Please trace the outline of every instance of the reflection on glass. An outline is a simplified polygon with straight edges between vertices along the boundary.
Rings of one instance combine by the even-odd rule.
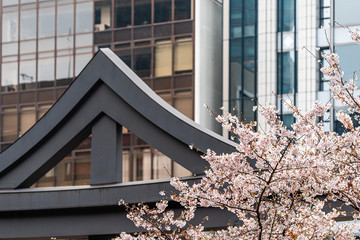
[[[95,2],[95,15],[94,30],[97,31],[102,31],[107,29],[111,27],[111,17],[112,19],[111,13],[111,9],[112,9],[111,5],[111,1],[97,1],[99,2]]]
[[[291,126],[295,121],[293,114],[284,114],[281,116],[281,120],[282,120],[284,125],[289,129],[292,130],[292,126]]]
[[[35,70],[36,65],[36,61],[35,60],[31,60],[29,61],[20,61],[20,64],[19,69],[20,67],[19,75],[19,79],[20,85],[22,90],[27,89],[35,88],[36,86],[36,68]]]
[[[193,119],[193,103],[192,96],[190,91],[180,91],[182,92],[178,92],[175,94],[174,103],[174,107],[186,116],[191,119]]]
[[[36,10],[32,10],[30,11],[21,11],[20,22],[20,40],[32,39],[36,38]]]
[[[295,93],[295,55],[296,55],[294,51],[289,51],[291,52],[286,52],[278,53],[278,75],[277,88],[278,94],[284,94]]]
[[[36,50],[36,41],[34,40],[30,41],[21,41],[20,44],[20,54],[29,53],[34,53]]]
[[[3,43],[2,46],[2,54],[3,56],[10,55],[14,55],[18,53],[18,43]]]
[[[21,107],[20,112],[20,128],[19,132],[20,136],[22,135],[35,124],[35,107],[33,106],[28,106],[24,107]]]
[[[3,57],[2,60],[4,62],[8,62],[17,61],[18,60],[18,56],[16,55],[17,56],[13,56]]]
[[[73,48],[73,36],[66,36],[62,37],[57,37],[57,49],[66,49]]]
[[[154,18],[155,16],[154,23],[163,22],[171,21],[171,0],[155,0],[154,5],[155,9],[154,10]]]
[[[134,169],[135,180],[137,181],[146,180],[150,180],[151,178],[151,153],[149,148],[141,148],[143,149],[138,148],[140,149],[135,149],[133,154],[134,156],[133,163],[135,168]]]
[[[13,108],[5,108],[4,107],[3,112],[1,115],[2,120],[1,123],[2,128],[1,133],[1,141],[4,142],[11,142],[17,139],[18,138],[17,123],[17,111],[15,107]]]
[[[56,186],[69,186],[73,185],[73,173],[74,171],[73,166],[74,168],[73,162],[71,156],[65,158],[57,164],[55,168],[54,169],[56,178],[55,185]]]
[[[93,35],[91,34],[80,34],[75,36],[76,40],[75,38],[75,46],[77,47],[88,46],[92,46],[93,44]]]
[[[175,73],[188,72],[192,70],[193,66],[193,56],[192,51],[193,53],[191,38],[178,38],[180,39],[176,39],[175,43],[174,56],[174,69]]]
[[[39,105],[38,108],[38,119],[39,119],[50,109],[52,105],[50,104],[41,104],[43,105]]]
[[[39,11],[39,23],[38,29],[39,33],[39,37],[45,37],[54,36],[55,32],[55,8],[53,7],[49,8],[40,8]]]
[[[171,159],[166,156],[160,152],[156,150],[154,150],[153,155],[152,167],[153,175],[153,179],[158,179],[171,178],[172,168],[172,163]]]
[[[62,35],[69,34],[73,33],[73,29],[74,9],[74,5],[65,5],[61,6],[58,6],[57,11],[57,35]]]
[[[131,25],[131,0],[116,0],[115,5],[115,27],[125,27]]]
[[[279,11],[278,12],[278,32],[281,32],[294,31],[295,27],[295,10],[296,6],[295,4],[295,0],[278,0]]]
[[[335,46],[336,52],[336,53],[340,55],[342,60],[341,61],[341,67],[343,72],[344,70],[344,80],[347,81],[352,78],[354,77],[355,70],[358,76],[359,70],[358,57],[360,53],[360,49],[359,49],[358,45],[354,44],[352,45]],[[360,83],[358,79],[356,82],[357,86],[360,86]]]
[[[134,50],[134,55],[135,61],[134,70],[139,77],[146,77],[150,76],[150,72],[151,54],[151,49],[149,48],[140,48]]]
[[[172,74],[172,45],[170,40],[164,40],[160,41],[157,41],[156,43],[154,56],[155,60],[155,75],[156,77],[163,76],[167,76]]]
[[[17,88],[18,65],[17,62],[12,62],[14,63],[4,63],[1,65],[2,69],[1,74],[1,81],[2,91],[15,91]]]
[[[77,4],[76,7],[76,31],[77,33],[86,32],[90,32],[92,31],[93,21],[93,15],[92,17],[93,9],[93,4],[92,2],[88,2],[88,3]]]
[[[360,1],[356,0],[334,0],[335,8],[335,13],[334,15],[337,22],[345,26],[346,25],[352,25],[354,24],[359,25],[360,21],[358,17],[353,17],[358,15],[358,11],[357,11],[360,7]]]
[[[73,76],[73,57],[71,54],[70,56],[58,57],[57,58],[56,71],[56,75],[57,85],[67,85],[70,83],[71,83]]]
[[[46,59],[39,59],[38,62],[38,85],[40,88],[45,87],[52,87],[54,84],[54,71],[55,67],[54,58],[48,58]]]
[[[75,76],[77,76],[83,69],[86,65],[91,59],[92,58],[92,54],[82,54],[80,55],[75,55]]]
[[[130,154],[128,150],[123,150],[122,155],[122,172],[123,182],[130,182],[131,180],[131,173],[130,175],[131,167],[130,158]]]
[[[2,6],[14,5],[15,3],[17,6],[18,2],[19,1],[9,0],[2,0]]]
[[[242,28],[243,18],[242,9],[243,1],[235,0],[231,0],[230,3],[230,33],[232,38],[241,37],[242,37]]]
[[[4,42],[17,41],[18,39],[18,12],[14,12],[10,13],[3,13],[2,20],[2,41]]]
[[[134,12],[135,10],[134,17],[134,23],[135,25],[139,25],[150,24],[151,22],[151,0],[140,0],[142,1],[137,0],[134,4]]]
[[[53,51],[55,48],[55,40],[54,38],[50,38],[48,39],[44,39],[38,40],[38,50],[39,52],[46,51]]]
[[[192,173],[188,170],[183,167],[176,162],[173,161],[173,177],[179,177],[192,176]]]
[[[131,50],[122,50],[118,51],[115,51],[115,55],[116,53],[117,55],[125,64],[131,68]]]
[[[75,182],[74,185],[89,185],[90,183],[91,160],[90,152],[77,152],[75,156],[74,173]]]
[[[174,20],[190,19],[191,17],[191,0],[175,0],[175,18]]]

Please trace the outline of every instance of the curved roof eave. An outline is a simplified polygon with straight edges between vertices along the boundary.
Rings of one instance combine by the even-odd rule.
[[[87,98],[93,94],[93,90],[100,84],[104,84],[128,105],[158,128],[165,132],[173,138],[187,146],[193,143],[198,150],[205,153],[207,149],[212,149],[219,153],[234,152],[236,144],[202,127],[186,117],[168,104],[155,93],[125,64],[109,49],[101,49],[87,65],[77,78],[47,113],[26,133],[0,155],[0,188],[3,188],[3,176],[7,174],[11,174],[11,171],[21,165],[24,159],[36,153],[53,133],[60,130],[64,122],[69,121],[69,118]],[[116,112],[116,106],[110,106],[111,112]],[[77,124],[77,122],[71,123],[68,124]]]

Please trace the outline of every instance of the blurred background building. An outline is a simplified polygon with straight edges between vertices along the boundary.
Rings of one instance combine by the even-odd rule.
[[[281,119],[289,126],[294,120],[289,111],[281,105],[282,101],[292,101],[305,110],[309,109],[315,100],[330,101],[330,94],[327,82],[319,72],[319,66],[313,56],[303,50],[302,45],[314,52],[316,47],[328,52],[331,47],[342,56],[342,68],[346,73],[345,77],[352,77],[353,71],[359,68],[356,59],[360,54],[360,50],[336,22],[353,27],[360,25],[356,12],[360,6],[360,2],[354,0],[163,0],[1,0],[1,42],[0,143],[2,151],[23,134],[52,106],[99,48],[109,47],[158,94],[167,102],[190,118],[204,126],[220,133],[221,129],[202,105],[207,104],[216,111],[221,105],[230,111],[234,109],[245,121],[258,120],[261,128],[266,128],[264,120],[251,110],[256,103],[273,102],[279,107]],[[142,180],[191,174],[137,137],[124,129],[124,181]],[[90,173],[91,135],[81,145],[39,181],[35,186],[54,186],[88,184]],[[333,115],[342,106],[335,102],[335,106],[324,119],[327,129],[342,130]],[[324,25],[327,35],[319,28]]]

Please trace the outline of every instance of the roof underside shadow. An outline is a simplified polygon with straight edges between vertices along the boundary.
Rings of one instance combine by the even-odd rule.
[[[118,183],[122,181],[121,170],[122,165],[121,156],[121,126],[125,127],[142,139],[196,175],[201,175],[209,164],[198,156],[210,148],[220,153],[235,151],[235,144],[208,130],[199,126],[169,105],[157,95],[138,77],[109,49],[101,49],[88,64],[59,100],[53,106],[31,129],[0,155],[0,189],[13,189],[29,187],[39,179],[80,143],[85,138],[92,132],[91,185]],[[199,151],[191,150],[188,146],[193,143]]]

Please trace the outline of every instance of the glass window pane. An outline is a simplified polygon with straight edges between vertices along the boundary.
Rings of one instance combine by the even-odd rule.
[[[190,118],[191,120],[193,117],[193,103],[192,99],[191,92],[187,91],[182,91],[184,92],[180,92],[176,93],[176,97],[174,99],[174,107],[186,116]]]
[[[280,0],[280,9],[282,8],[283,12],[283,14],[281,14],[281,11],[278,11],[278,31],[281,32],[294,31],[295,27],[295,1],[293,0]]]
[[[54,73],[55,65],[54,58],[48,58],[44,59],[39,59],[38,62],[38,82],[39,87],[50,87],[54,85]]]
[[[360,7],[360,1],[356,0],[334,0],[335,4],[335,20],[339,23],[345,26],[346,25],[360,24],[360,21],[358,17],[354,17],[354,16],[358,16],[358,11],[357,11]]]
[[[10,55],[16,55],[18,52],[18,43],[6,43],[2,44],[2,54],[3,56]]]
[[[91,59],[92,58],[92,54],[84,54],[80,55],[76,55],[75,58],[76,59],[75,62],[75,75],[77,76],[83,69],[86,65]]]
[[[67,85],[70,83],[71,83],[73,76],[73,57],[71,54],[70,56],[58,57],[57,56],[56,71],[56,75],[57,85]]]
[[[60,49],[66,49],[73,48],[73,36],[65,36],[63,37],[58,37],[57,40],[57,47],[58,51]]]
[[[232,38],[241,37],[242,37],[242,30],[243,14],[242,16],[243,1],[233,0],[231,0],[230,3],[230,33]]]
[[[135,180],[137,181],[146,180],[150,180],[151,178],[151,153],[149,148],[144,148],[146,149],[135,149],[133,156],[133,163],[135,167],[134,170]]]
[[[52,105],[50,104],[42,104],[44,105],[39,105],[38,108],[38,119],[39,119],[50,109]]]
[[[28,61],[20,61],[19,69],[20,67],[19,76],[19,80],[21,87],[21,89],[31,89],[36,87],[36,72],[35,70],[36,66],[36,62],[35,60],[32,60]]]
[[[284,94],[295,93],[295,51],[290,51],[292,52],[288,52],[278,53],[278,84],[277,82],[278,90],[278,94]],[[282,58],[282,63],[281,61]]]
[[[122,155],[122,170],[123,182],[129,182],[131,181],[130,174],[130,154],[128,150],[123,150]]]
[[[131,0],[116,0],[115,5],[115,27],[125,27],[131,25]]]
[[[55,32],[55,8],[53,7],[49,8],[40,8],[39,11],[39,30],[38,28],[39,33],[38,33],[40,38],[43,37],[45,37],[54,36]]]
[[[188,170],[177,163],[175,162],[173,162],[173,177],[177,177],[192,176],[192,173]]]
[[[30,11],[21,11],[20,22],[20,40],[32,39],[36,38],[36,10],[32,10]]]
[[[175,0],[175,18],[174,20],[190,19],[191,17],[191,0]]]
[[[75,185],[89,185],[90,183],[91,160],[91,156],[90,152],[78,152],[76,154],[74,170]]]
[[[171,159],[166,156],[160,152],[156,150],[154,150],[153,157],[152,169],[153,173],[153,179],[158,179],[171,178],[172,176],[171,177],[172,168]]]
[[[15,3],[17,6],[18,2],[17,1],[11,0],[2,0],[2,6],[14,5]]]
[[[11,142],[17,139],[18,138],[17,123],[17,113],[16,108],[6,108],[3,110],[2,117],[2,129],[1,133],[2,135],[2,139],[1,137],[2,142]]]
[[[146,77],[150,76],[150,72],[151,54],[151,49],[149,48],[140,48],[134,50],[134,55],[135,61],[134,70],[139,77]]]
[[[358,59],[360,52],[359,46],[355,44],[351,45],[347,45],[339,46],[335,46],[336,52],[341,58],[341,62],[340,62],[342,70],[343,72],[344,70],[344,80],[347,81],[354,76],[354,72],[356,71],[358,76],[359,68]],[[356,81],[358,87],[360,85],[359,80]]]
[[[154,7],[155,7],[154,12],[155,10],[154,15],[155,19],[154,20],[155,23],[160,22],[164,22],[171,21],[171,0],[155,0]]]
[[[118,57],[119,55],[119,57],[125,64],[131,68],[131,50],[123,50],[119,51],[115,51],[115,55],[116,53]]]
[[[30,41],[21,41],[20,44],[20,54],[29,53],[34,53],[36,50],[36,41],[34,40]]]
[[[3,62],[8,62],[17,61],[18,58],[17,55],[16,56],[12,56],[4,57],[2,59]]]
[[[243,15],[244,21],[244,36],[255,36],[255,27],[257,23],[256,20],[256,1],[244,1],[244,9],[246,9],[244,16]],[[293,1],[294,3],[294,0],[290,0]]]
[[[93,21],[93,4],[92,2],[88,2],[88,3],[77,4],[76,7],[76,31],[77,33],[84,32],[90,32],[92,31]]]
[[[151,0],[135,0],[134,7],[135,8],[134,11],[135,11],[134,16],[134,23],[135,25],[139,25],[150,24],[151,22]]]
[[[176,39],[174,53],[174,71],[175,73],[188,72],[192,70],[193,60],[193,47],[192,43],[191,38],[182,38],[180,39]]]
[[[172,75],[172,45],[170,40],[164,40],[162,41],[158,41],[156,42],[155,51],[155,77]]]
[[[100,2],[95,2],[95,23],[94,27],[95,31],[102,31],[107,29],[111,27],[111,17],[112,19],[111,12],[112,6],[111,1],[98,1]]]
[[[17,41],[18,39],[18,12],[14,12],[10,13],[3,13],[2,26],[2,38],[3,42]]]
[[[73,32],[74,11],[74,5],[65,5],[63,6],[58,6],[57,11],[57,35],[59,35],[72,34]]]
[[[14,63],[3,63],[2,66],[2,72],[1,70],[2,76],[1,80],[2,90],[5,91],[15,91],[17,88],[17,82],[18,70],[18,66],[17,62],[12,62]]]
[[[22,135],[35,124],[35,107],[31,106],[29,107],[21,107],[20,114],[20,128],[19,132],[20,136]]]
[[[77,47],[88,46],[92,46],[93,44],[93,35],[91,34],[83,34],[79,35],[76,35],[75,38],[76,38],[75,41],[75,46]]]
[[[38,50],[39,52],[46,51],[54,51],[55,47],[55,39],[53,38],[49,38],[51,39],[44,39],[38,40]]]

